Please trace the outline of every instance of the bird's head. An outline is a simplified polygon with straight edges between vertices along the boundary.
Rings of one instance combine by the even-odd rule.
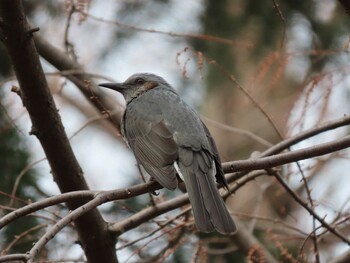
[[[127,104],[133,99],[146,92],[155,88],[159,86],[163,86],[165,88],[172,90],[171,86],[161,77],[154,74],[148,73],[136,73],[129,77],[125,82],[121,83],[103,83],[98,86],[104,87],[120,92],[124,97]]]

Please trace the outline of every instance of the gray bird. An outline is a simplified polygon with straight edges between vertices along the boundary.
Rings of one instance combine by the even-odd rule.
[[[126,109],[121,124],[121,133],[134,153],[137,161],[154,179],[164,187],[171,190],[175,189],[178,184],[178,175],[184,181],[192,207],[197,228],[202,232],[211,232],[215,230],[224,234],[231,234],[236,231],[236,227],[228,211],[222,198],[219,194],[215,181],[227,188],[227,183],[222,169],[219,155],[214,141],[207,128],[196,113],[183,101],[172,87],[162,78],[156,75],[147,73],[139,73],[131,76],[123,83],[106,83],[98,85],[120,92],[126,100]]]

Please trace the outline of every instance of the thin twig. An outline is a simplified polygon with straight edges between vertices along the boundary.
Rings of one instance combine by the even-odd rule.
[[[21,170],[21,171],[16,178],[12,191],[12,196],[15,196],[20,182],[24,175],[31,169],[36,165],[48,159],[45,157],[42,158],[33,162],[29,164]],[[100,115],[89,118],[78,130],[77,130],[67,139],[71,140],[77,135],[90,124],[96,121],[106,119],[110,117],[107,115]],[[14,201],[12,198],[8,206],[12,206]],[[112,112],[109,114],[112,115],[116,113]]]
[[[49,225],[45,224],[39,224],[25,231],[20,234],[15,236],[15,237],[10,244],[6,246],[1,253],[1,255],[6,254],[20,239],[24,237],[30,233],[35,231],[41,228],[47,227]]]
[[[189,38],[198,39],[211,42],[215,42],[233,46],[238,46],[246,48],[252,48],[253,46],[252,44],[246,41],[238,41],[219,37],[210,35],[202,34],[185,33],[171,32],[153,29],[148,29],[141,27],[125,24],[115,20],[110,20],[99,17],[97,17],[91,14],[82,11],[78,11],[83,14],[90,19],[96,21],[100,22],[114,25],[132,30],[143,32],[160,34],[165,35],[172,37],[182,37]]]
[[[156,262],[157,263],[161,263],[165,261],[165,258],[175,252],[175,249],[184,244],[188,237],[184,238],[182,238],[183,236],[186,232],[186,228],[184,227],[178,226],[179,230],[175,236],[171,236],[171,237],[167,245],[160,251],[155,255],[140,261],[140,263],[152,263]]]
[[[282,36],[281,41],[280,48],[283,49],[284,45],[286,30],[286,21],[284,16],[280,8],[278,2],[277,4],[276,0],[272,0],[274,8],[276,9],[278,15],[281,20],[283,25]]]
[[[63,76],[78,75],[89,76],[87,77],[102,79],[111,82],[116,82],[114,79],[104,75],[90,72],[87,72],[81,69],[67,69],[69,70],[65,70],[54,72],[45,72],[45,75],[52,76],[56,76],[58,75]]]
[[[26,173],[36,165],[42,162],[48,158],[44,157],[40,159],[29,164],[21,170],[21,171],[16,177],[16,179],[14,185],[12,189],[11,195],[14,196],[16,196],[16,193],[21,180]],[[10,200],[9,206],[13,206],[14,199],[12,197]]]
[[[316,221],[315,217],[313,217],[312,221],[313,226],[313,230],[311,233],[311,235],[314,247],[315,257],[316,263],[320,263],[320,259],[319,254],[317,239],[316,230]],[[296,162],[297,165],[299,170],[302,177],[302,180],[304,184],[308,199],[310,203],[310,208],[314,210],[315,206],[311,195],[311,191],[309,187],[308,183],[305,177],[303,170],[302,170],[300,165],[299,162]],[[302,251],[301,252],[302,254]]]
[[[180,213],[179,214],[163,223],[159,224],[159,227],[158,227],[146,235],[129,242],[121,246],[116,249],[118,251],[130,246],[151,236],[165,227],[180,217],[184,215],[190,211],[193,208],[189,207],[188,208],[184,210]]]
[[[73,61],[77,61],[77,57],[74,50],[75,49],[73,44],[69,41],[68,37],[72,19],[73,15],[77,10],[75,6],[74,1],[71,0],[70,2],[70,6],[68,14],[67,19],[66,25],[64,33],[64,44],[67,55],[70,55],[73,60]]]
[[[0,102],[0,107],[7,118],[11,124],[13,128],[17,130],[21,135],[25,136],[24,132],[18,127],[14,121],[10,116],[7,111],[5,106]]]
[[[251,139],[267,147],[269,147],[273,146],[273,144],[266,140],[249,131],[230,126],[211,119],[202,115],[201,114],[201,118],[205,120],[205,121],[213,124],[217,127],[225,130],[246,136]]]
[[[146,247],[152,242],[167,234],[169,234],[176,231],[178,229],[179,229],[181,234],[180,237],[182,236],[182,232],[183,232],[185,228],[180,225],[179,225],[174,228],[171,228],[165,231],[157,236],[154,237],[148,241],[132,253],[125,261],[125,263],[129,262],[130,259],[144,248]],[[158,256],[162,255],[161,251],[159,254],[158,252]],[[165,247],[168,248],[170,243],[170,241],[169,244]],[[162,251],[165,252],[164,248]]]
[[[303,241],[299,249],[297,259],[298,260],[302,257],[302,253],[305,246],[309,238],[315,239],[314,238],[314,237],[317,238],[316,231],[321,228],[322,228],[322,225],[321,225],[317,227],[313,227],[313,229],[307,236]],[[317,220],[314,218],[313,216],[313,220]],[[318,258],[315,259],[318,260],[319,260],[319,256]]]
[[[331,226],[322,218],[311,209],[307,204],[307,203],[302,200],[285,182],[279,173],[275,171],[271,171],[271,173],[283,187],[293,198],[293,199],[303,207],[315,218],[322,224],[322,226],[332,233],[340,239],[349,245],[350,245],[350,240],[340,233],[336,228]]]
[[[239,89],[253,104],[262,114],[267,120],[271,125],[280,139],[283,140],[283,136],[282,134],[272,119],[262,106],[255,99],[250,93],[250,92],[243,87],[238,81],[232,73],[231,73],[227,70],[220,64],[214,60],[209,57],[204,55],[201,52],[201,59],[204,58],[209,65],[213,65],[221,71],[228,79],[232,83],[239,88]],[[189,49],[196,56],[198,56],[198,52],[195,51],[190,48],[186,47],[182,52],[187,52]]]
[[[149,207],[138,212],[128,218],[121,221],[115,223],[109,226],[109,230],[117,235],[124,233],[138,226],[147,220],[151,219],[155,217],[164,213],[185,205],[189,203],[188,194],[186,193],[169,200],[160,203],[155,206]],[[245,177],[237,180],[234,185],[229,186],[229,191],[225,191],[222,195],[224,199],[226,198],[248,182],[262,175],[266,175],[266,171],[254,171]]]
[[[273,218],[261,216],[245,214],[246,213],[235,212],[234,215],[238,217],[254,218],[260,221],[265,221],[269,222],[274,225],[280,225],[291,230],[296,232],[302,236],[304,236],[303,237],[308,235],[307,233],[298,228],[294,225],[284,222],[281,220]]]
[[[79,191],[64,193],[56,196],[45,198],[45,199],[25,206],[14,210],[14,211],[0,218],[0,229],[1,229],[8,224],[16,219],[24,216],[44,208],[64,202],[73,201],[79,199],[91,199],[99,192],[95,191],[84,190],[86,191]]]
[[[161,188],[159,184],[155,182],[152,182],[144,184],[132,188],[136,191],[132,191],[129,189],[122,189],[119,191],[114,191],[98,192],[95,198],[70,212],[69,214],[60,220],[48,231],[40,238],[32,248],[29,253],[29,258],[28,263],[32,263],[34,259],[47,243],[62,229],[78,218],[102,204],[114,200],[124,198],[130,198],[143,192],[146,190],[155,190]]]

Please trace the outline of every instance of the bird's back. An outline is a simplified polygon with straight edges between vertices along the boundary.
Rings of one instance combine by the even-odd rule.
[[[127,110],[125,113],[125,118],[139,118],[153,122],[158,122],[163,121],[173,136],[178,146],[188,147],[198,151],[202,149],[210,149],[209,143],[206,134],[205,130],[201,121],[197,114],[182,100],[176,92],[167,88],[157,87],[143,94],[136,98],[128,104]]]

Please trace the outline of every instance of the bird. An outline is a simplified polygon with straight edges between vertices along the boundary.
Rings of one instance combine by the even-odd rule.
[[[222,234],[232,234],[236,232],[237,228],[218,190],[216,182],[228,189],[228,185],[225,178],[216,144],[208,129],[194,110],[184,101],[170,84],[163,78],[151,73],[135,73],[122,83],[103,83],[99,86],[117,91],[122,94],[126,102],[126,107],[121,122],[121,134],[133,152],[137,161],[152,178],[165,188],[174,190],[182,180],[187,190],[192,208],[196,226],[200,232],[208,233],[216,231]]]

